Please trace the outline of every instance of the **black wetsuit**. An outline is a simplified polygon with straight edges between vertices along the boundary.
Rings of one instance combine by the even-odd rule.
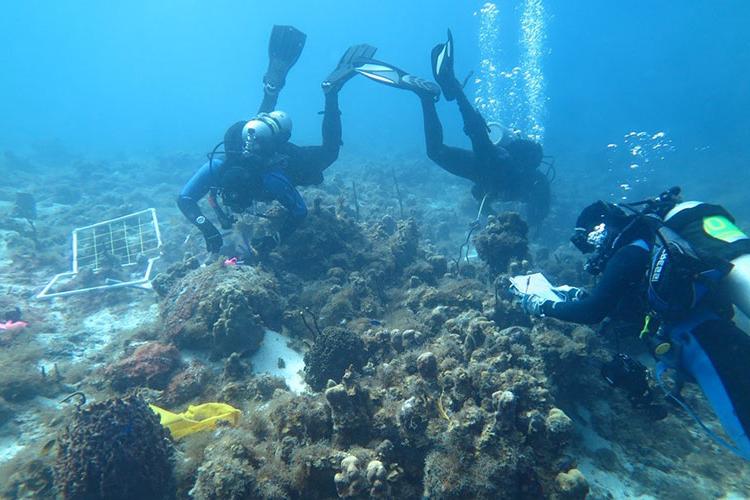
[[[628,312],[638,315],[647,311],[627,311],[629,305],[622,302],[639,301],[643,294],[643,286],[650,260],[650,250],[648,244],[643,240],[637,240],[618,249],[608,261],[599,282],[589,295],[580,300],[554,303],[550,301],[542,304],[542,314],[565,321],[587,324],[598,323],[618,309],[625,316]]]
[[[323,183],[323,171],[337,160],[342,140],[342,127],[338,102],[338,94],[334,92],[325,93],[325,105],[322,126],[322,144],[318,146],[299,146],[289,142],[282,145],[278,151],[288,159],[284,171],[295,186],[305,186]]]
[[[456,100],[464,123],[464,131],[471,141],[472,151],[445,145],[443,141],[443,129],[436,110],[434,101],[430,95],[421,98],[423,110],[426,148],[428,157],[448,172],[475,182],[472,193],[476,199],[481,200],[486,194],[503,200],[527,202],[530,222],[539,222],[549,213],[550,199],[549,181],[546,176],[535,167],[527,168],[520,166],[505,148],[495,145],[490,138],[486,122],[479,112],[472,106],[463,92],[457,92]]]

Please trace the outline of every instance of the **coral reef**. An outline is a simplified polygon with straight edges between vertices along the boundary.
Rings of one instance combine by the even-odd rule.
[[[347,329],[330,327],[325,329],[318,335],[309,351],[305,353],[304,359],[305,363],[305,381],[315,390],[320,390],[324,388],[329,380],[339,381],[347,368],[351,366],[356,370],[361,368],[365,362],[364,344],[359,336]]]
[[[195,257],[188,254],[183,260],[171,265],[163,272],[156,275],[151,283],[154,290],[159,296],[165,296],[169,291],[178,281],[182,279],[191,271],[200,267],[200,261]]]
[[[190,492],[190,496],[198,500],[217,500],[221,499],[236,500],[248,498],[284,498],[277,496],[265,496],[256,476],[256,470],[262,464],[263,459],[255,455],[252,450],[239,443],[230,443],[224,439],[215,444],[208,447],[206,451],[206,459],[202,466],[198,469],[196,481]]]
[[[114,499],[153,498],[171,498],[174,494],[174,484],[172,464],[172,446],[166,430],[159,424],[159,420],[142,399],[133,396],[120,399],[112,399],[92,404],[77,410],[72,420],[60,434],[55,471],[55,482],[62,496],[67,499],[103,498]]]
[[[210,370],[202,363],[196,360],[192,360],[181,370],[172,376],[160,399],[165,405],[172,406],[180,405],[198,396],[204,392],[212,377]]]
[[[348,369],[342,378],[342,383],[337,385],[330,385],[325,392],[325,397],[331,412],[334,438],[334,442],[339,446],[346,446],[355,443],[366,443],[370,434],[372,411],[369,393],[357,382],[355,373]]]
[[[320,200],[316,200],[314,207],[309,213],[304,223],[283,241],[270,257],[273,267],[292,273],[307,280],[323,278],[330,268],[340,267],[349,270],[366,263],[367,255],[372,246],[359,226],[351,218],[338,216],[332,207],[323,207]],[[353,260],[351,256],[359,256],[358,260]]]
[[[140,346],[131,354],[105,369],[104,375],[108,379],[115,390],[122,391],[135,386],[143,386],[162,390],[169,382],[171,376],[181,363],[180,353],[174,346],[157,342],[149,342]]]
[[[557,498],[569,500],[583,500],[587,495],[589,491],[589,486],[583,474],[578,469],[572,469],[569,471],[559,473],[556,478]]]
[[[41,347],[33,343],[16,338],[9,346],[0,347],[0,364],[3,368],[0,374],[0,398],[10,403],[21,403],[32,399],[39,395],[50,397],[62,391],[63,385],[58,373],[47,374],[45,370],[37,367],[43,355]]]
[[[627,398],[600,379],[598,365],[611,356],[612,344],[640,353],[634,345],[588,329],[544,318],[530,320],[505,292],[504,274],[530,271],[529,258],[556,283],[593,284],[582,268],[582,258],[562,243],[574,214],[555,207],[549,223],[528,242],[526,224],[514,213],[494,215],[474,239],[480,258],[449,267],[478,208],[466,189],[429,164],[397,158],[384,165],[371,161],[330,170],[323,185],[302,190],[311,212],[297,230],[235,267],[205,262],[203,241],[173,205],[187,166],[203,159],[181,155],[151,163],[131,160],[96,162],[73,159],[43,190],[29,174],[42,168],[19,157],[10,157],[17,188],[0,187],[0,246],[2,275],[0,313],[13,315],[17,306],[32,326],[15,336],[0,334],[0,423],[3,457],[15,456],[0,470],[1,496],[8,497],[168,497],[188,498],[537,498],[564,499],[639,496],[695,498],[706,496],[744,497],[750,489],[744,463],[726,455],[701,436],[688,432],[692,422],[678,411],[658,423],[632,408]],[[158,207],[165,250],[153,283],[156,294],[129,289],[42,303],[30,300],[39,284],[68,266],[69,229],[147,206]],[[176,458],[173,483],[168,440],[141,400],[107,400],[121,391],[135,392],[165,409],[212,401],[228,402],[243,412],[238,427],[191,435],[173,444]],[[304,377],[313,390],[294,394],[283,378],[259,371],[259,363],[249,357],[268,328],[287,336],[293,349],[307,350]],[[243,215],[236,232],[251,238],[277,232],[285,211],[277,206],[258,207],[273,220]],[[17,192],[32,192],[37,203],[36,235],[26,220],[9,216]],[[60,394],[78,390],[103,403],[60,411]],[[684,393],[712,426],[710,411],[690,385]],[[699,473],[704,483],[697,486],[673,473],[678,457],[680,469]],[[55,490],[49,440],[60,431]],[[134,168],[141,172],[137,189],[132,189]]]
[[[277,285],[273,276],[255,267],[243,266],[226,267],[218,263],[191,271],[174,283],[162,302],[162,314],[165,338],[183,348],[209,350],[214,357],[223,357],[235,352],[247,354],[254,352],[260,345],[266,328],[279,328],[283,302],[277,291]]]
[[[506,272],[509,264],[513,261],[520,261],[528,257],[528,224],[515,212],[505,212],[495,216],[490,216],[486,226],[473,240],[480,258],[489,266],[491,273],[495,275]]]

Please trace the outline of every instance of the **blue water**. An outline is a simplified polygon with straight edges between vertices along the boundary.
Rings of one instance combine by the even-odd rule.
[[[477,12],[484,2],[416,1],[347,2],[334,0],[266,2],[133,1],[112,3],[82,0],[73,2],[6,2],[0,21],[0,67],[4,68],[0,85],[0,148],[19,150],[50,141],[75,152],[124,154],[205,150],[215,143],[228,123],[254,112],[261,97],[260,81],[266,65],[266,43],[271,24],[293,24],[309,35],[304,53],[291,74],[279,104],[295,117],[295,139],[301,142],[316,141],[322,99],[319,84],[348,45],[364,41],[379,47],[379,56],[419,75],[430,76],[428,50],[444,37],[445,27],[453,28],[457,46],[457,74],[479,69]],[[545,2],[548,52],[543,61],[547,96],[546,138],[548,151],[591,151],[616,140],[629,130],[666,130],[687,150],[703,146],[738,154],[745,153],[750,134],[744,110],[750,109],[750,38],[747,34],[750,4],[742,0],[719,2],[614,2],[554,0]],[[416,153],[423,150],[419,109],[414,97],[357,80],[342,93],[347,151],[380,154],[384,151]],[[499,1],[504,60],[499,63],[512,68],[517,56],[517,28],[513,24],[523,2]],[[450,140],[464,143],[459,126],[447,126]],[[454,109],[441,105],[447,117],[458,119]]]

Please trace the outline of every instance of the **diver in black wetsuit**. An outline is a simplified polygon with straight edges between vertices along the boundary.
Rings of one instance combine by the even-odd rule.
[[[532,140],[506,137],[496,144],[491,140],[487,123],[478,111],[471,105],[453,71],[453,40],[449,30],[447,43],[436,45],[432,52],[433,74],[447,100],[457,102],[464,124],[464,131],[471,141],[472,151],[445,145],[443,141],[443,130],[435,106],[439,93],[434,86],[391,65],[374,60],[364,61],[356,68],[358,72],[378,82],[413,91],[420,97],[423,110],[425,138],[428,157],[445,170],[473,182],[472,195],[478,200],[491,199],[526,202],[529,222],[538,223],[549,214],[551,196],[549,180],[545,174],[538,169],[544,159],[541,144]]]
[[[584,209],[577,221],[573,242],[583,253],[593,253],[586,266],[594,274],[602,273],[601,279],[590,295],[576,289],[567,290],[569,300],[555,302],[527,293],[522,300],[523,307],[529,314],[582,323],[595,323],[612,313],[623,300],[637,300],[648,305],[648,315],[640,337],[647,339],[657,360],[657,379],[661,385],[661,374],[669,368],[676,371],[676,385],[666,396],[691,414],[717,442],[750,461],[750,364],[750,337],[734,324],[732,303],[743,297],[732,297],[731,278],[737,257],[750,253],[750,239],[735,226],[732,216],[719,206],[691,202],[677,204],[679,190],[671,190],[648,202],[649,212],[634,212],[631,205],[617,205],[600,201]],[[633,403],[653,409],[653,396],[647,381],[647,368],[622,353],[601,369],[608,382],[627,390]],[[699,385],[732,442],[728,443],[706,428],[679,394],[685,381],[692,381]],[[658,330],[652,333],[651,318],[660,324]],[[665,415],[656,411],[657,418]]]
[[[292,123],[286,112],[273,110],[289,69],[294,65],[304,45],[305,35],[291,26],[274,26],[269,47],[269,67],[264,79],[264,98],[258,114],[253,119],[236,122],[224,134],[224,158],[215,158],[215,151],[209,155],[209,159],[192,177],[182,189],[177,202],[181,212],[202,232],[209,253],[218,253],[224,243],[221,233],[201,212],[197,202],[207,194],[222,228],[230,229],[235,218],[226,213],[219,203],[217,197],[233,212],[241,213],[249,209],[255,201],[278,201],[286,208],[289,216],[282,229],[281,236],[288,234],[307,216],[307,208],[303,199],[295,187],[322,183],[323,171],[337,159],[341,141],[342,130],[338,102],[338,93],[344,83],[356,74],[351,63],[357,57],[372,57],[376,49],[366,45],[352,46],[342,57],[337,67],[322,84],[325,96],[325,105],[322,129],[323,140],[321,146],[299,146],[287,141],[291,138]],[[263,246],[267,248],[275,244],[270,236],[263,239]]]
[[[548,301],[539,304],[539,313],[566,321],[588,324],[598,323],[616,311],[626,311],[634,309],[636,314],[647,312],[642,304],[646,301],[641,299],[645,278],[645,270],[649,267],[651,249],[653,248],[654,238],[652,229],[643,221],[636,220],[614,205],[599,201],[585,208],[580,215],[575,226],[586,230],[586,242],[578,242],[578,248],[587,252],[599,249],[595,256],[587,262],[585,268],[593,274],[601,276],[596,287],[590,293],[574,290],[576,300],[556,302]]]

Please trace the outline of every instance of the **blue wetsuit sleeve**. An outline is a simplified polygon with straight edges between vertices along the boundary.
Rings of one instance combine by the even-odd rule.
[[[195,220],[203,214],[198,205],[198,201],[208,193],[211,187],[219,186],[218,184],[224,164],[222,160],[214,159],[213,162],[206,162],[190,179],[183,187],[178,198],[178,206],[182,212],[191,222],[195,223]]]
[[[307,208],[305,203],[300,194],[283,173],[277,171],[268,173],[263,176],[263,189],[284,206],[295,220],[300,220],[306,217],[307,213]]]
[[[646,249],[633,245],[627,245],[616,252],[608,262],[599,284],[595,287],[591,294],[582,300],[554,303],[548,302],[543,305],[542,311],[545,315],[565,321],[588,324],[598,323],[613,311],[622,298],[628,294],[637,293],[649,263],[649,253]]]
[[[180,196],[190,198],[197,202],[199,200],[208,193],[209,189],[218,185],[219,178],[223,168],[223,161],[216,159],[211,162],[206,162],[190,179],[185,185],[181,191]]]

